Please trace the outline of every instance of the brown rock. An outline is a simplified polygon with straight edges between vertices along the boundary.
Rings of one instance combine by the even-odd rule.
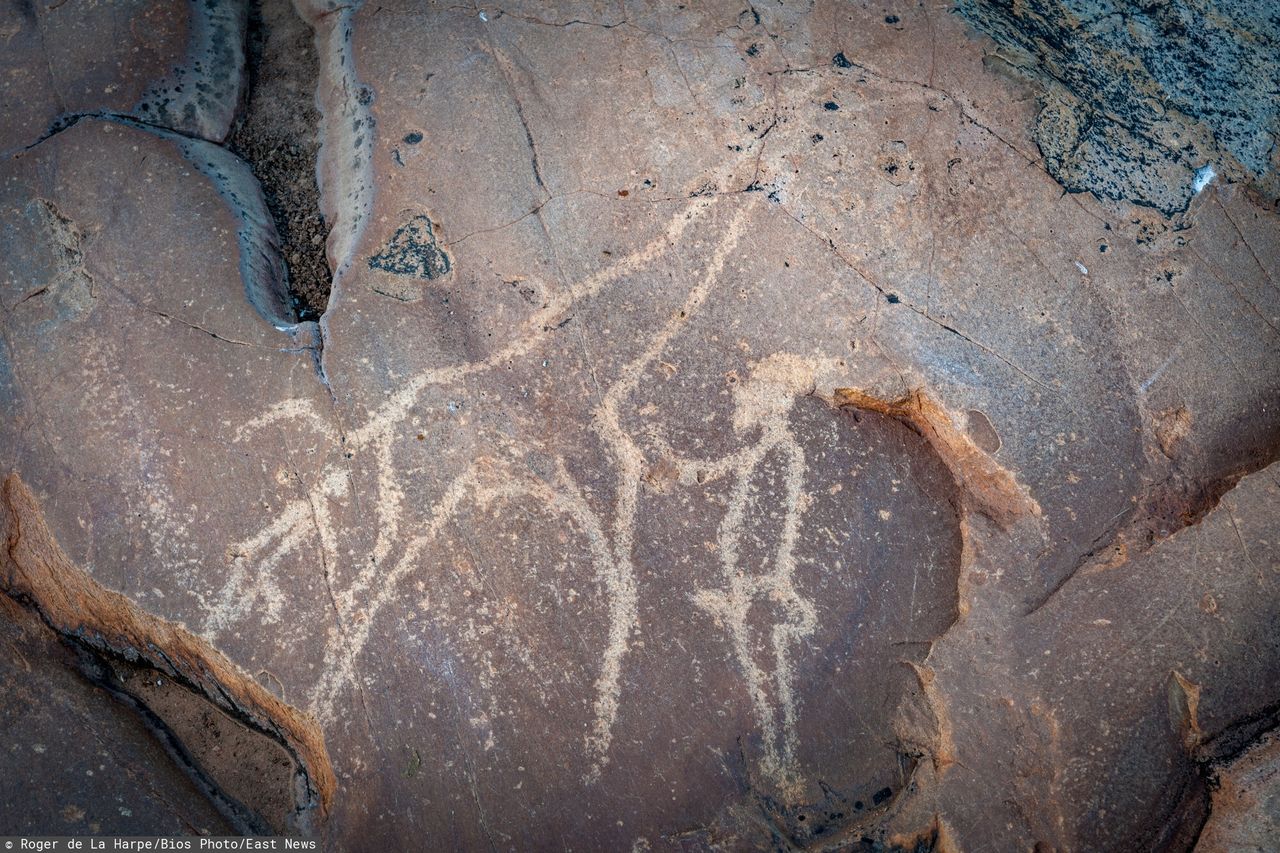
[[[1196,850],[1211,853],[1230,851],[1266,851],[1280,832],[1280,762],[1275,735],[1271,733],[1265,736],[1221,771],[1218,776],[1218,786],[1212,795],[1212,813],[1196,844]]]
[[[692,4],[609,12],[574,3],[477,8],[302,3],[316,33],[319,187],[333,287],[320,323],[302,322],[285,273],[317,235],[297,178],[305,149],[265,198],[248,165],[220,146],[222,124],[89,117],[8,158],[0,171],[1,465],[10,478],[4,614],[40,664],[3,673],[33,696],[62,691],[68,711],[30,729],[55,738],[78,718],[126,732],[120,764],[145,765],[164,791],[182,780],[114,703],[69,675],[67,656],[86,654],[195,756],[194,782],[233,829],[297,827],[340,849],[694,849],[1179,849],[1246,838],[1270,796],[1238,757],[1276,724],[1277,496],[1280,257],[1276,215],[1228,183],[1210,184],[1174,220],[1118,201],[1063,193],[1035,152],[1038,107],[1025,84],[985,70],[987,43],[946,11]],[[67,769],[36,791],[40,821],[90,819],[103,794]],[[217,812],[146,794],[137,827],[210,826]],[[229,761],[189,722],[203,714],[244,748]],[[59,568],[32,582],[27,517]],[[10,753],[2,777],[52,771],[25,753]],[[270,122],[252,108],[238,140],[269,140]],[[276,104],[298,68],[268,75]],[[0,827],[35,827],[5,802]],[[154,683],[163,670],[185,693]]]

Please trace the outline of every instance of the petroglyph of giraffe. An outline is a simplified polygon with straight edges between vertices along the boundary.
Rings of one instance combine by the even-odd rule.
[[[805,457],[786,421],[794,398],[810,390],[814,366],[799,357],[781,355],[763,360],[736,392],[734,432],[755,438],[722,458],[693,460],[678,457],[658,434],[637,438],[623,426],[623,413],[644,372],[654,365],[718,285],[746,227],[753,205],[744,203],[732,216],[680,306],[606,387],[592,413],[592,426],[611,456],[616,498],[606,518],[590,506],[564,459],[556,456],[552,477],[535,475],[512,454],[477,455],[417,519],[406,508],[404,475],[394,465],[392,445],[425,388],[447,386],[529,353],[578,301],[593,297],[624,276],[641,272],[679,242],[684,231],[718,205],[715,199],[700,199],[677,213],[657,239],[591,276],[560,289],[526,321],[522,334],[483,360],[432,369],[414,376],[355,428],[342,433],[306,399],[281,402],[240,429],[238,439],[282,421],[316,430],[375,460],[378,493],[373,501],[376,529],[372,558],[364,561],[345,587],[332,590],[337,619],[327,645],[325,667],[310,696],[312,709],[323,719],[332,719],[370,641],[371,626],[461,507],[532,497],[584,535],[608,608],[608,631],[594,688],[594,720],[583,740],[590,763],[584,782],[594,781],[608,760],[628,649],[642,628],[637,611],[638,591],[633,559],[641,481],[658,453],[673,461],[683,483],[723,480],[731,484],[731,500],[717,532],[721,585],[689,590],[695,602],[724,633],[749,694],[765,748],[760,770],[784,785],[794,776],[795,724],[799,708],[793,685],[792,660],[796,644],[815,629],[815,606],[795,589],[793,552],[804,507]],[[280,603],[270,576],[285,556],[315,539],[327,565],[342,560],[328,504],[353,491],[347,468],[333,462],[304,497],[289,502],[273,521],[227,549],[234,569],[203,629],[214,637],[260,608],[268,619],[278,614]],[[770,561],[755,572],[740,564],[739,544],[754,471],[775,451],[786,459],[783,530]],[[747,619],[753,605],[766,601],[781,607],[782,618],[772,626],[766,661],[754,653]]]

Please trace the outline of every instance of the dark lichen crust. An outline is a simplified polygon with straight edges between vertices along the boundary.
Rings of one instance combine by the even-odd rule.
[[[1170,217],[1185,210],[1198,189],[1197,172],[1208,167],[1246,183],[1271,206],[1280,195],[1275,159],[1280,115],[1280,7],[1266,0],[1182,0],[1178,2],[1128,4],[1094,0],[1035,0],[1021,4],[999,0],[959,0],[958,10],[969,22],[1000,45],[994,56],[1038,84],[1042,108],[1034,132],[1047,169],[1066,189],[1151,207]]]
[[[389,242],[380,252],[369,259],[369,267],[402,276],[412,276],[428,280],[442,277],[450,272],[452,264],[448,254],[438,245],[431,221],[427,216],[418,215],[397,229]]]

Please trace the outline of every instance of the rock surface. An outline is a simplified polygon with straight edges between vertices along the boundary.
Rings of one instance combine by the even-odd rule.
[[[1024,4],[964,0],[958,5],[964,16],[999,43],[989,60],[1030,79],[1040,90],[1041,109],[1034,134],[1047,170],[1070,191],[1085,191],[1154,208],[1170,216],[1183,211],[1211,175],[1226,172],[1248,184],[1272,209],[1280,198],[1280,152],[1275,145],[1280,119],[1280,12],[1268,1],[1138,4],[1044,0]]]
[[[996,4],[963,4],[966,18],[943,9],[728,4],[331,4],[310,0],[297,13],[315,31],[315,63],[261,72],[270,89],[235,127],[246,21],[280,22],[280,5],[194,4],[136,59],[109,64],[39,42],[72,6],[11,8],[2,22],[25,59],[4,72],[11,112],[0,175],[0,470],[5,476],[2,624],[8,642],[5,779],[41,778],[41,786],[1,789],[3,831],[285,831],[318,835],[332,849],[1079,849],[1234,849],[1275,823],[1269,746],[1280,702],[1280,494],[1280,253],[1270,160],[1250,160],[1210,121],[1202,145],[1236,158],[1200,191],[1158,168],[1126,191],[1065,174],[1049,91],[1093,42],[1056,3],[1034,7],[1038,30]],[[333,290],[317,323],[289,279],[316,220],[297,178],[313,143],[306,114],[291,116],[299,147],[283,158],[262,105],[287,104],[308,73],[316,93],[319,195]],[[122,792],[83,774],[95,741],[111,743],[99,769],[145,782]],[[194,74],[206,97],[157,112],[155,93]],[[1039,86],[988,69],[1029,33],[1017,61]],[[265,56],[284,57],[292,22],[260,37]],[[1239,37],[1243,74],[1274,42]],[[57,767],[25,741],[71,744]],[[1274,103],[1250,125],[1275,147]],[[1075,89],[1078,105],[1114,114],[1102,94]],[[33,58],[48,60],[49,79],[21,78]],[[1168,78],[1152,73],[1141,84],[1170,97]],[[238,747],[198,733],[203,718]],[[211,64],[192,45],[225,51]]]

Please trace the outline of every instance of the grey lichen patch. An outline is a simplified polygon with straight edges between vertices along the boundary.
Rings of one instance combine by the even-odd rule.
[[[1069,190],[1150,207],[1169,217],[1185,210],[1198,190],[1197,171],[1216,163],[1218,171],[1243,180],[1270,205],[1280,196],[1280,182],[1275,165],[1276,140],[1280,125],[1280,15],[1268,0],[1207,0],[1128,5],[1095,0],[1037,0],[1019,5],[989,0],[959,0],[958,9],[967,20],[1001,46],[995,56],[1039,87],[1041,108],[1034,133],[1050,174]]]
[[[368,261],[369,267],[399,276],[408,276],[428,280],[444,277],[452,270],[452,263],[448,254],[437,242],[433,225],[427,216],[419,214],[397,229],[386,246]]]

